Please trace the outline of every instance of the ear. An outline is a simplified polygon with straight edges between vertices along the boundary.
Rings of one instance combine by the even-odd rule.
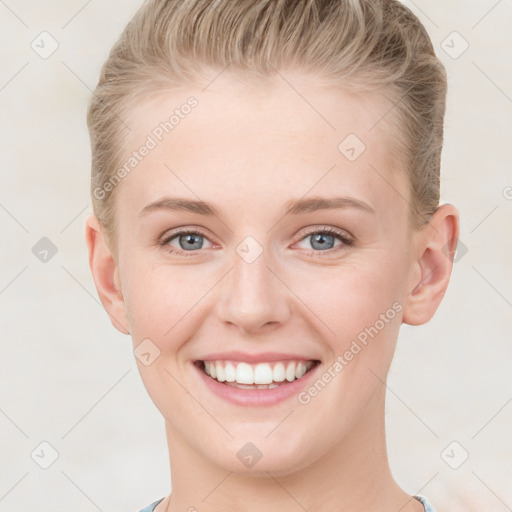
[[[407,324],[414,325],[420,325],[426,323],[432,318],[440,303],[447,289],[453,265],[453,260],[457,246],[459,235],[459,218],[457,209],[452,205],[446,204],[439,207],[432,216],[429,225],[425,226],[419,234],[416,240],[416,260],[413,264],[413,282],[412,289],[406,297],[402,321]]]
[[[130,334],[127,321],[119,276],[119,271],[115,260],[105,239],[104,233],[99,221],[95,215],[90,215],[87,219],[85,225],[85,236],[89,254],[89,263],[92,274],[99,297],[110,318],[113,325],[121,332],[125,334]]]

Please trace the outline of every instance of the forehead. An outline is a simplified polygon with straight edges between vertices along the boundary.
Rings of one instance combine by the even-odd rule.
[[[119,191],[139,206],[168,193],[192,198],[206,196],[213,202],[229,197],[231,204],[238,202],[247,212],[252,204],[264,200],[269,208],[273,202],[281,207],[283,201],[304,196],[309,190],[316,195],[332,194],[335,189],[339,194],[364,195],[369,203],[382,208],[392,199],[408,196],[408,179],[399,169],[401,163],[394,142],[396,136],[389,122],[391,105],[385,95],[376,93],[355,94],[339,88],[321,86],[299,74],[287,73],[257,85],[245,83],[220,75],[204,89],[191,87],[169,91],[137,105],[129,112],[128,123],[131,129],[127,142],[126,156],[146,145],[152,147],[136,165]]]

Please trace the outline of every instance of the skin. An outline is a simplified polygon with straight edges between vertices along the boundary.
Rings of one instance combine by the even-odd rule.
[[[115,251],[109,247],[96,216],[87,219],[86,233],[91,269],[100,298],[117,330],[131,335],[134,347],[148,337],[161,353],[148,367],[136,360],[145,387],[165,420],[173,489],[155,511],[300,511],[373,512],[385,510],[420,511],[424,508],[401,489],[393,479],[387,461],[384,426],[385,380],[391,363],[401,322],[419,326],[432,318],[447,288],[459,231],[458,211],[450,204],[441,205],[423,230],[411,229],[409,180],[393,147],[394,135],[385,116],[391,105],[381,94],[358,95],[318,85],[305,74],[288,72],[286,78],[302,95],[281,78],[251,87],[223,74],[206,88],[174,90],[133,109],[129,117],[131,149],[138,148],[155,127],[193,94],[200,104],[117,186],[115,210],[116,214]],[[294,352],[320,361],[324,372],[365,327],[372,326],[396,301],[403,307],[313,400],[302,406],[295,397],[269,407],[239,407],[212,394],[198,378],[191,362],[213,352],[235,349],[252,353],[267,351]],[[366,202],[376,213],[352,207],[283,215],[286,202],[302,198],[348,196]],[[144,207],[166,196],[205,201],[215,206],[218,215],[210,216],[164,208],[141,214]],[[177,228],[197,228],[204,232],[203,247],[186,256],[169,251],[181,249],[179,235],[165,245],[158,245],[163,234]],[[353,246],[331,238],[326,249],[318,248],[305,228],[320,231],[328,226],[353,239]],[[349,133],[358,134],[367,149],[352,163],[337,148]],[[264,251],[253,263],[247,263],[234,250],[246,236],[252,236]],[[241,463],[236,453],[249,441],[264,455],[250,470]]]

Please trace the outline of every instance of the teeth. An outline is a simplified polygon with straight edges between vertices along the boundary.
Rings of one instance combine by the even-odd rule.
[[[236,372],[236,382],[242,384],[251,384],[255,383],[254,380],[254,376],[252,367],[248,364],[242,362],[237,365]]]
[[[273,379],[273,372],[269,364],[261,363],[256,366],[254,373],[254,383],[259,384],[268,384],[272,383]]]
[[[291,362],[292,363],[289,363],[286,369],[285,375],[287,380],[290,382],[291,382],[296,379],[295,374],[296,372],[295,363]]]
[[[279,362],[277,363],[276,363],[273,369],[273,380],[276,382],[280,382],[284,381],[286,377],[285,370],[283,363]]]
[[[235,382],[236,378],[236,369],[232,364],[228,362],[225,367],[224,370],[225,378],[226,382]]]
[[[305,375],[306,371],[306,365],[303,363],[298,363],[295,372],[295,376],[296,378],[300,378]]]
[[[270,389],[276,387],[285,381],[291,382],[304,376],[309,369],[314,365],[313,361],[306,362],[302,361],[277,362],[272,365],[272,363],[259,363],[254,366],[244,362],[216,361],[204,361],[204,372],[220,382],[224,382],[229,385],[246,389]]]
[[[239,384],[235,382],[236,383],[228,383],[226,384],[232,387],[236,387],[240,389],[256,389],[254,388],[261,389],[272,389],[280,386],[281,384],[272,383],[267,385],[247,385]]]
[[[219,382],[221,382],[225,381],[224,370],[224,369],[220,363],[218,361],[216,364],[216,371],[217,377],[216,377]]]

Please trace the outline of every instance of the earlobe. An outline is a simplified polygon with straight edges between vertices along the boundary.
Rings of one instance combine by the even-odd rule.
[[[459,234],[459,219],[457,209],[452,205],[446,204],[439,207],[433,215],[428,226],[424,227],[424,231],[418,238],[418,257],[415,263],[415,276],[416,282],[406,296],[402,322],[412,325],[420,325],[429,321],[433,316],[445,294],[449,281],[453,265],[453,258],[457,246]]]
[[[98,219],[94,214],[87,218],[85,225],[85,235],[89,256],[89,263],[92,274],[99,297],[110,318],[113,325],[121,332],[125,334],[129,334],[128,322],[126,317],[124,301],[121,289],[121,282],[118,267],[102,232],[102,228]]]

